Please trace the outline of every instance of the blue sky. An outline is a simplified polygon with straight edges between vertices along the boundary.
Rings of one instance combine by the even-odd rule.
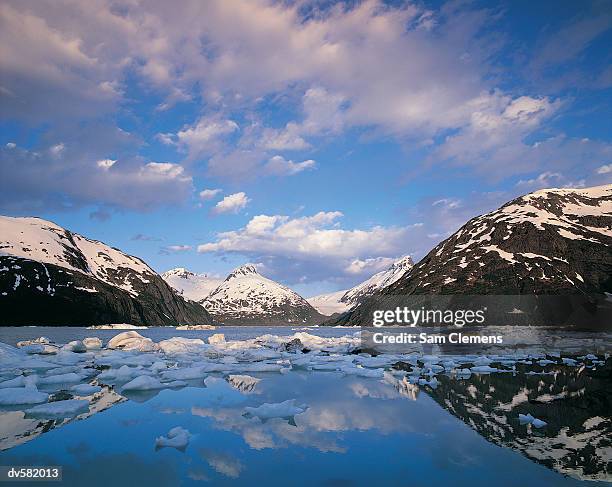
[[[417,259],[471,217],[495,208],[515,196],[546,187],[578,187],[612,183],[612,5],[606,2],[352,2],[182,1],[177,8],[165,2],[0,1],[0,212],[9,215],[37,215],[141,257],[160,272],[178,266],[222,276],[245,261],[258,263],[263,273],[308,295],[349,287],[408,253]]]

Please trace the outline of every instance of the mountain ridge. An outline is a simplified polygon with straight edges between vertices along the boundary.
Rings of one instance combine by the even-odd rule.
[[[0,318],[0,323],[10,325],[41,324],[85,325],[123,322],[141,325],[209,324],[214,321],[200,305],[187,302],[170,288],[157,273],[142,260],[103,243],[70,231],[52,222],[36,217],[0,217],[0,301],[5,311]]]

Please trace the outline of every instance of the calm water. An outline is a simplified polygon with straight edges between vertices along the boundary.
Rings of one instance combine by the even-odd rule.
[[[0,412],[4,451],[0,452],[0,465],[48,464],[64,466],[64,485],[84,486],[133,485],[316,485],[326,486],[375,485],[563,486],[599,484],[579,480],[560,473],[610,479],[611,385],[609,365],[592,371],[553,366],[546,375],[525,375],[521,368],[514,374],[475,375],[463,381],[440,375],[438,388],[420,388],[407,382],[345,376],[335,372],[249,373],[261,380],[252,391],[241,392],[215,373],[205,386],[201,379],[182,389],[127,395],[127,401],[106,387],[93,407],[102,411],[74,421],[27,420],[21,411]],[[1,328],[0,341],[7,343],[43,335],[60,342],[96,335],[105,340],[120,332],[115,330]],[[276,418],[265,421],[244,415],[244,407],[289,400],[308,405],[307,411],[292,418]],[[155,449],[155,439],[179,425],[193,435],[184,452],[171,448]],[[234,340],[267,334],[292,335],[294,329],[248,327],[218,329]],[[157,341],[174,336],[207,337],[216,331],[181,331],[168,328],[136,331]],[[532,430],[518,423],[517,414],[525,408],[550,423],[544,430]],[[316,329],[309,332],[324,336],[341,336],[354,332],[346,329]]]

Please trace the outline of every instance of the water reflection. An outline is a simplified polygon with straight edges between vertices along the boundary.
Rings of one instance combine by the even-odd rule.
[[[476,375],[467,380],[459,380],[444,376],[438,376],[439,385],[436,389],[426,388],[429,395],[440,405],[467,424],[485,438],[499,445],[517,450],[529,458],[559,472],[576,478],[612,481],[612,361],[608,360],[606,365],[598,368],[553,366],[548,366],[544,374],[523,374],[524,370],[515,375],[507,374]],[[547,427],[537,429],[528,424],[519,424],[518,415],[528,413],[547,422]]]

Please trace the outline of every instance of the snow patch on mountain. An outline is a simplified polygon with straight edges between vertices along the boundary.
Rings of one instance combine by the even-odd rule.
[[[11,256],[55,265],[91,276],[113,286],[127,291],[134,296],[138,294],[135,290],[131,279],[137,278],[145,284],[156,273],[141,260],[95,240],[91,240],[63,228],[49,221],[33,217],[21,218],[0,216],[0,255]],[[20,284],[16,281],[15,288]],[[124,272],[128,268],[130,272]]]
[[[351,309],[362,300],[389,286],[394,283],[409,271],[414,265],[410,256],[405,256],[395,262],[387,269],[379,272],[360,284],[348,290],[343,290],[311,297],[307,301],[321,313],[328,316],[337,313],[342,313]]]
[[[178,267],[163,273],[161,276],[171,287],[184,297],[193,301],[200,301],[204,299],[222,283],[224,279],[210,276],[206,274],[198,274],[190,271],[182,267]]]

